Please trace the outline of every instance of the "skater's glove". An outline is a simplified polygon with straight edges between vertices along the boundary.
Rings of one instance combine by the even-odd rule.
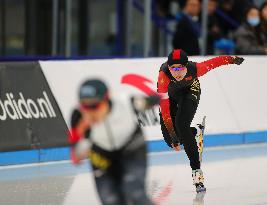
[[[75,149],[73,146],[70,151],[70,157],[72,164],[77,165],[79,165],[81,161],[81,158],[80,160],[76,154],[75,155],[76,151],[75,153]]]
[[[181,149],[180,144],[174,144],[176,145],[172,144],[172,148],[176,151],[180,151]]]
[[[152,95],[148,97],[147,98],[147,104],[150,106],[148,107],[152,107],[152,106],[160,104],[160,96],[158,95],[154,95],[156,94]]]
[[[70,158],[73,164],[76,165],[80,164],[80,161],[88,156],[88,152],[90,147],[90,143],[88,139],[84,139],[80,136],[75,128],[73,128],[69,130],[68,135],[68,141],[71,147],[70,154]]]
[[[173,136],[172,139],[172,144],[171,144],[174,150],[176,151],[180,151],[181,150],[180,145],[180,143],[177,137],[178,136]]]
[[[171,137],[172,141],[172,144],[175,145],[179,145],[180,143],[180,142],[177,136],[173,136]]]
[[[89,152],[91,145],[91,141],[90,143],[89,139],[84,139],[79,140],[75,145],[71,147],[71,160],[74,165],[80,164],[81,160],[88,158],[89,154]]]
[[[235,56],[233,60],[233,63],[239,65],[243,63],[244,59],[244,58],[236,56]]]

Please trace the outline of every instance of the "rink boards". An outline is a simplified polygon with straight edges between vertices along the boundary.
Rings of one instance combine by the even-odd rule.
[[[267,96],[265,78],[267,71],[265,67],[267,63],[266,57],[245,57],[245,61],[241,66],[233,65],[224,66],[210,72],[206,75],[200,78],[202,93],[198,110],[194,119],[193,124],[199,123],[205,114],[207,117],[207,123],[205,141],[204,139],[205,146],[213,146],[243,144],[267,141],[267,106],[266,108]],[[155,92],[159,68],[166,58],[149,58],[147,59],[122,59],[100,60],[52,61],[40,61],[39,63],[62,113],[65,120],[68,124],[71,112],[77,105],[77,92],[80,85],[83,81],[89,78],[101,78],[111,87],[111,96],[115,97],[119,93],[126,93],[129,95],[147,95],[148,93]],[[2,153],[0,153],[0,165],[38,162],[69,159],[69,155],[68,148],[62,148],[40,149],[36,150]],[[148,146],[150,151],[153,152],[170,150],[163,141],[160,129],[158,117],[158,107],[155,108],[139,115],[138,117],[144,128]],[[195,57],[190,60],[201,62],[209,58]]]

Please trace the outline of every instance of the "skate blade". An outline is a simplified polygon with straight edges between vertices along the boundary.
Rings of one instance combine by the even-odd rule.
[[[201,124],[202,128],[201,130],[202,132],[199,138],[199,146],[200,144],[199,149],[199,160],[201,164],[202,162],[202,157],[204,145],[203,142],[204,144],[204,133],[206,121],[206,116],[204,116]]]

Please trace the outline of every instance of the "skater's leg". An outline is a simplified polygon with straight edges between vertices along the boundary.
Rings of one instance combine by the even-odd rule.
[[[145,144],[143,146],[128,154],[126,155],[128,156],[123,157],[123,169],[124,171],[122,179],[122,190],[124,194],[124,197],[129,204],[134,205],[151,205],[152,203],[146,194],[145,183],[147,164],[147,158],[146,154],[147,152]]]
[[[98,194],[101,201],[103,205],[122,205],[126,204],[123,201],[123,196],[121,192],[120,194],[120,189],[119,185],[114,178],[107,173],[104,174],[100,176],[99,177],[97,171],[95,170],[96,172],[95,177],[95,181]]]
[[[99,147],[95,145],[93,145],[92,150],[90,155],[94,178],[95,178],[95,182],[97,191],[102,204],[105,205],[124,205],[125,203],[121,189],[120,185],[121,181],[120,182],[121,177],[120,176],[121,170],[119,166],[116,161],[113,160],[113,153],[105,151]]]
[[[192,100],[187,98],[185,98],[182,102],[181,104],[180,113],[177,114],[175,121],[176,129],[179,129],[180,134],[182,139],[185,151],[190,161],[190,165],[192,169],[193,170],[200,169],[200,165],[198,149],[195,137],[196,130],[194,128],[190,128],[190,126],[196,112],[198,106],[198,102]]]
[[[194,117],[198,104],[196,101],[192,101],[191,99],[185,99],[182,104],[181,113],[177,116],[176,120],[176,124],[178,127],[180,131],[183,141],[185,151],[190,161],[190,165],[192,169],[192,173],[193,183],[196,187],[196,192],[201,192],[206,191],[206,189],[203,184],[204,180],[203,173],[201,169],[200,168],[200,164],[198,148],[197,143],[195,139],[196,132],[197,132],[196,128],[190,128],[190,125]]]

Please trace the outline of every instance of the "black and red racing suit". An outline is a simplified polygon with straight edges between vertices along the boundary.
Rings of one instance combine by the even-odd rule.
[[[171,74],[168,68],[167,62],[163,63],[160,69],[157,84],[157,92],[161,95],[160,108],[160,115],[161,127],[164,139],[170,148],[174,144],[183,144],[185,150],[190,161],[191,168],[196,170],[200,168],[197,146],[194,136],[195,136],[196,132],[195,128],[189,128],[196,112],[200,98],[201,91],[200,84],[198,77],[202,76],[211,70],[220,66],[230,64],[234,64],[234,57],[228,56],[219,56],[203,62],[198,63],[189,61],[186,66],[187,68],[187,73],[182,81],[177,81]]]

